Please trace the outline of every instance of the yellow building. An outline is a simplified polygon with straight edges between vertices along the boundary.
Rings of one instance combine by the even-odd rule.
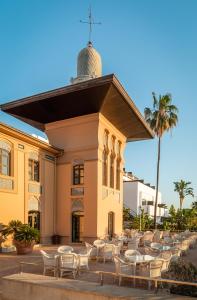
[[[89,42],[87,46],[78,54],[77,77],[71,80],[71,84],[65,87],[2,105],[2,110],[45,132],[49,140],[49,145],[5,125],[1,124],[0,129],[0,222],[6,223],[12,219],[19,219],[24,222],[28,222],[33,226],[40,226],[41,242],[50,242],[52,234],[61,235],[62,243],[73,242],[91,241],[100,236],[119,234],[122,230],[123,182],[124,151],[126,142],[152,138],[152,133],[142,116],[114,74],[102,76],[101,57]]]

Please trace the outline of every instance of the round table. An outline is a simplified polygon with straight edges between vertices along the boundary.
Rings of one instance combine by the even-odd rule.
[[[157,258],[149,255],[135,255],[133,256],[128,256],[127,255],[126,260],[130,262],[139,263],[148,262],[156,259]]]
[[[163,251],[167,251],[171,249],[171,246],[165,245],[162,245],[158,246],[154,246],[156,247],[152,246],[151,247],[151,248],[156,250]]]

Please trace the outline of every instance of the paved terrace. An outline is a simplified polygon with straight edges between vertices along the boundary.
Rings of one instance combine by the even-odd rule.
[[[116,290],[120,291],[120,295],[124,296],[132,295],[132,298],[128,299],[144,299],[144,293],[146,293],[146,299],[186,299],[190,299],[192,298],[172,295],[169,295],[166,290],[160,290],[156,296],[153,292],[148,292],[144,282],[144,286],[137,285],[135,289],[132,286],[131,280],[127,279],[124,279],[120,288],[118,285],[113,285],[113,277],[109,276],[105,276],[104,281],[104,287],[99,287],[100,279],[98,275],[95,271],[101,271],[114,272],[115,268],[114,263],[110,262],[103,263],[102,261],[98,262],[95,260],[91,260],[89,266],[91,271],[83,271],[77,278],[77,280],[74,280],[69,276],[64,279],[62,279],[64,283],[68,282],[69,284],[74,283],[74,287],[79,281],[84,283],[82,285],[87,287],[92,285],[96,287],[100,290],[112,291]],[[35,263],[37,265],[24,265],[23,272],[37,274],[41,275],[43,271],[42,256],[41,258],[40,251],[42,249],[49,253],[57,253],[57,246],[37,246],[32,254],[26,255],[16,255],[16,253],[0,253],[0,292],[2,287],[2,277],[10,275],[19,273],[21,271],[20,266],[20,262]],[[192,249],[188,251],[188,255],[184,257],[184,259],[193,263],[197,266],[197,253],[196,249]],[[74,246],[74,251],[77,253],[85,250],[85,247],[79,246]],[[50,276],[46,278],[51,282]],[[145,287],[146,291],[142,288]],[[140,287],[142,289],[136,289]],[[152,297],[148,298],[148,295]],[[54,283],[54,277],[53,280]]]

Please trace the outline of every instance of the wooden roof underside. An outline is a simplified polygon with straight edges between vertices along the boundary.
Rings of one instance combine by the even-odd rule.
[[[113,74],[90,80],[51,91],[1,105],[1,109],[5,112],[43,131],[44,131],[45,124],[75,117],[99,112],[105,116],[119,131],[127,137],[127,141],[139,140],[144,139],[149,139],[153,137],[153,133],[136,107],[115,76]]]

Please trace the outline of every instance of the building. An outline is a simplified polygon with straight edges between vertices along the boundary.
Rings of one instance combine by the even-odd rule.
[[[141,214],[142,208],[145,214],[146,212],[150,217],[154,218],[154,212],[156,193],[155,186],[152,186],[149,184],[144,183],[144,180],[139,179],[130,172],[128,172],[123,174],[123,193],[124,205],[126,208],[130,208],[131,214],[135,216]],[[162,203],[162,197],[161,192],[158,192],[158,197],[157,218],[157,222],[160,222],[162,217],[163,217],[167,216],[167,212],[164,203]]]
[[[62,242],[81,242],[85,240],[90,241],[107,234],[111,236],[122,231],[123,185],[124,150],[127,142],[153,138],[153,133],[136,107],[114,74],[102,76],[102,64],[100,55],[89,42],[87,46],[79,52],[77,66],[77,77],[71,80],[71,85],[1,105],[3,111],[45,132],[49,140],[50,145],[35,139],[2,124],[0,134],[0,206],[0,221],[6,223],[12,219],[19,219],[25,223],[29,221],[31,225],[39,227],[41,232],[41,241],[47,243],[53,234],[61,235]],[[36,224],[31,219],[32,210],[39,217]]]

